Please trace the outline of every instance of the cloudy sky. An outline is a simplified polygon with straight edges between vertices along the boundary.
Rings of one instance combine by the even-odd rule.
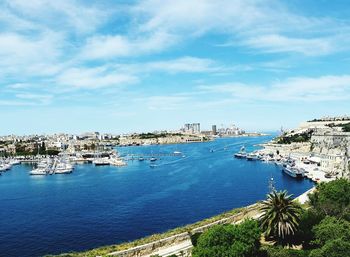
[[[247,130],[258,131],[278,130],[280,126],[293,127],[305,120],[326,115],[337,115],[350,114],[350,4],[348,0],[194,0],[147,0],[143,1],[121,0],[59,0],[0,0],[0,134],[16,134],[97,131],[114,133],[163,129],[175,129],[187,122],[200,122],[204,128],[214,124],[229,124],[234,123]]]

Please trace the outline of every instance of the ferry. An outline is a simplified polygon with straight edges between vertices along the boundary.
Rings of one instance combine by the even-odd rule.
[[[282,169],[284,173],[285,173],[290,176],[296,178],[302,178],[304,175],[302,171],[296,168],[292,167],[288,165]]]

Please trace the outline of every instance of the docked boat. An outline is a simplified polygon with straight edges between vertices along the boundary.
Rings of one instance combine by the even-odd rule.
[[[254,153],[249,153],[251,154],[247,154],[246,159],[249,161],[254,161],[259,160],[259,155],[258,155]]]
[[[62,162],[59,162],[56,166],[54,170],[54,173],[57,174],[67,174],[72,173],[73,169],[73,166],[71,164]]]
[[[173,154],[176,155],[181,155],[183,154],[179,151],[174,151]]]
[[[139,157],[138,161],[139,160],[140,161],[144,161],[144,158],[143,157]]]
[[[243,159],[241,158],[246,158],[247,156],[246,152],[245,151],[245,147],[243,146],[238,153],[234,154],[234,157],[236,158]]]
[[[152,157],[150,159],[151,162],[155,162],[157,159],[158,158]]]
[[[95,166],[99,166],[110,165],[110,163],[108,159],[102,158],[98,158],[100,159],[95,159],[93,162],[94,165],[95,163]]]
[[[37,169],[32,169],[34,170],[30,171],[30,175],[47,175],[47,171],[45,169],[41,168],[35,168]]]
[[[289,166],[282,168],[283,172],[292,177],[297,178],[302,178],[304,175],[303,171],[298,169],[294,167],[292,167],[288,165]]]

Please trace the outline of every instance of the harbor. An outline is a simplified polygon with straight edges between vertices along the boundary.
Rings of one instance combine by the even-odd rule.
[[[258,161],[262,162],[266,164],[274,165],[283,172],[289,176],[296,179],[301,179],[306,178],[311,180],[317,183],[330,181],[336,179],[338,174],[327,173],[321,169],[319,159],[315,158],[310,155],[304,155],[300,156],[292,155],[284,155],[271,152],[264,149],[248,153],[244,152],[244,147],[242,147],[240,151],[234,154],[234,158],[240,159],[248,161]]]
[[[236,159],[232,155],[239,151],[242,145],[246,146],[246,152],[253,152],[259,149],[258,144],[270,141],[272,137],[221,138],[209,142],[194,144],[154,145],[122,147],[115,148],[119,156],[126,162],[128,166],[95,165],[92,160],[79,164],[75,164],[73,172],[65,175],[28,175],[37,165],[26,161],[19,165],[13,165],[10,171],[4,172],[0,178],[2,208],[9,211],[0,221],[2,231],[11,231],[11,233],[0,233],[0,251],[7,256],[40,256],[72,251],[80,251],[106,245],[129,241],[156,233],[160,233],[185,224],[190,224],[238,207],[247,206],[265,198],[269,190],[271,176],[276,190],[285,189],[296,196],[312,188],[315,184],[307,179],[295,179],[284,173],[275,165],[262,162]],[[95,158],[109,158],[107,155]],[[151,163],[152,156],[157,159]],[[83,159],[76,158],[77,163]],[[138,160],[141,156],[144,160]]]

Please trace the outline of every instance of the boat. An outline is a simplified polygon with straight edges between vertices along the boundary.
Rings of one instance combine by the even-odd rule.
[[[5,172],[6,171],[6,167],[2,164],[0,164],[0,172]]]
[[[173,154],[176,155],[181,155],[183,154],[179,151],[174,151]]]
[[[158,158],[152,157],[150,159],[151,162],[155,162],[157,159]]]
[[[45,169],[39,168],[35,168],[37,169],[32,169],[34,170],[30,171],[30,175],[47,175],[47,171]]]
[[[139,157],[138,161],[139,160],[140,161],[144,161],[144,158],[143,157]]]
[[[247,156],[246,151],[245,153],[245,148],[246,147],[242,146],[239,152],[235,154],[234,155],[235,158],[240,158],[238,159],[246,158]]]
[[[102,158],[98,158],[100,159],[95,159],[93,162],[94,165],[95,163],[95,166],[99,166],[110,165],[110,163],[108,159]]]
[[[288,165],[282,169],[284,173],[285,173],[290,176],[296,178],[302,178],[304,175],[302,171],[294,167],[292,167]]]
[[[73,169],[73,166],[71,164],[63,162],[59,162],[55,167],[53,173],[58,174],[67,174],[72,173]]]
[[[246,155],[246,159],[249,161],[254,161],[259,160],[259,155],[258,155],[254,153],[251,153]]]

